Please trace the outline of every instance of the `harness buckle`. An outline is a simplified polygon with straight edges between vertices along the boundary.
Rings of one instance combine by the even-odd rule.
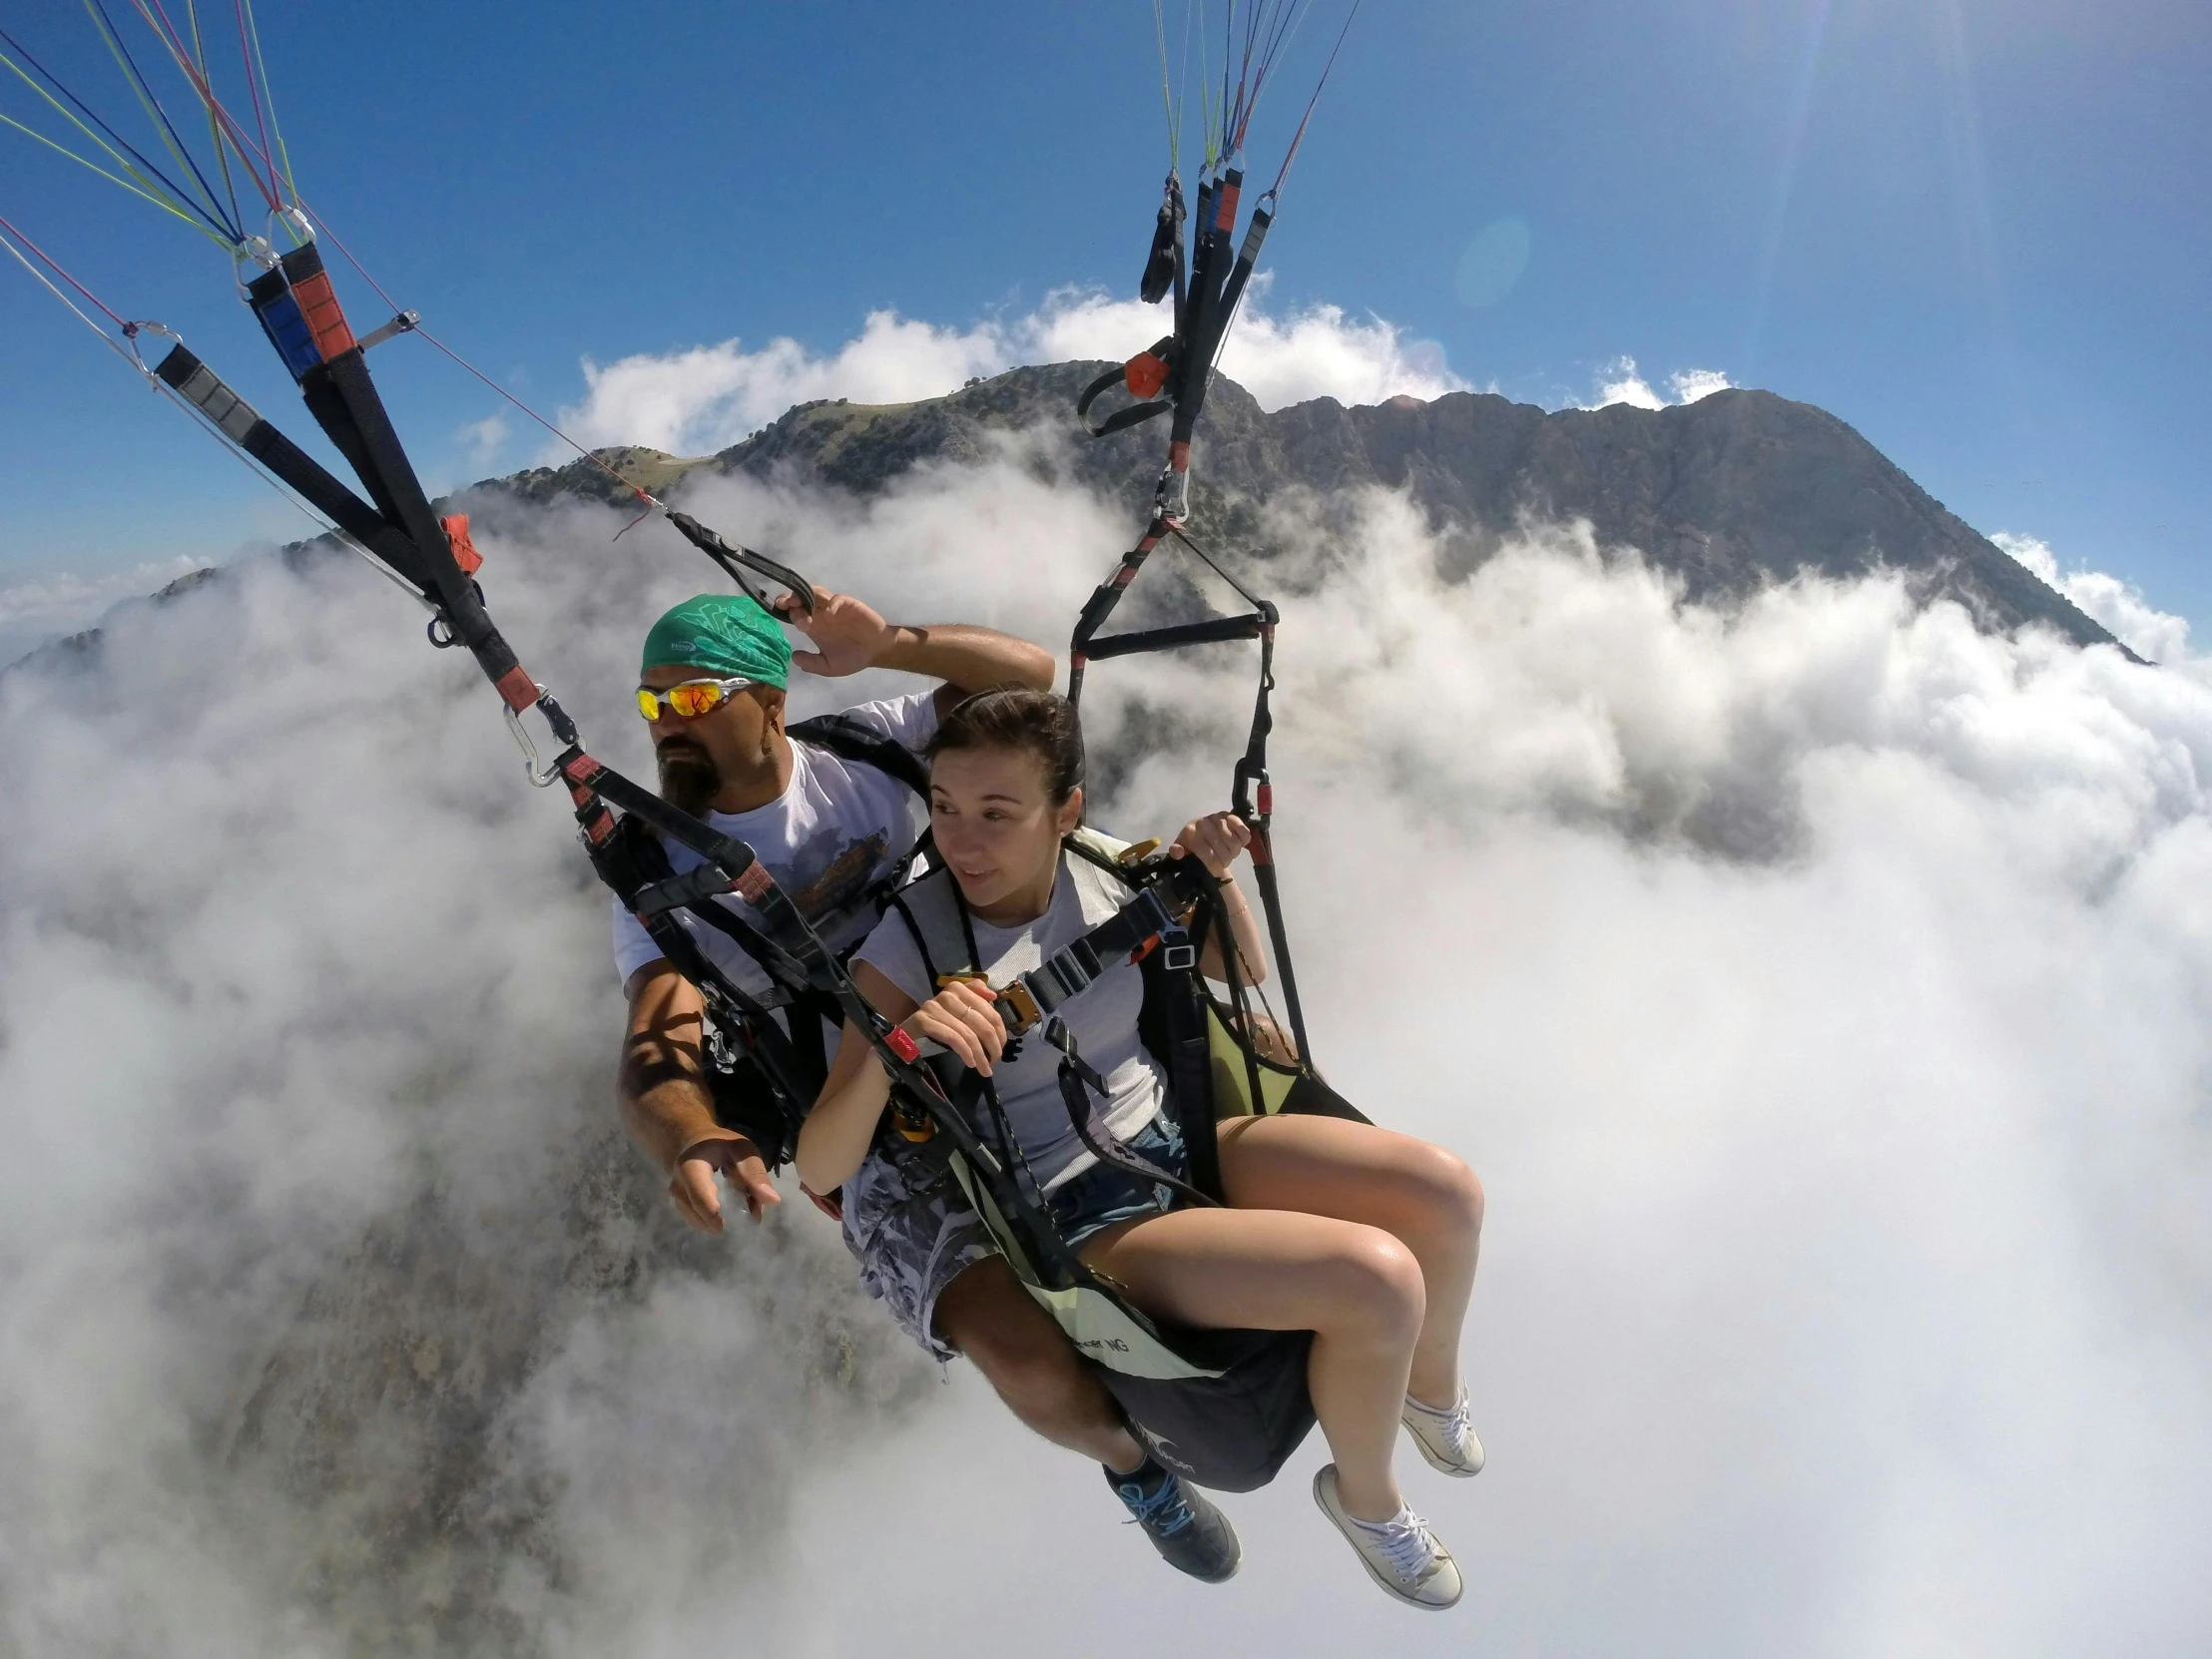
[[[1188,971],[1196,968],[1198,952],[1195,946],[1186,941],[1179,944],[1165,944],[1162,949],[1162,961],[1164,968],[1170,971]]]
[[[1046,1015],[1027,983],[1018,978],[1006,986],[996,989],[1009,1034],[1020,1035],[1039,1023]]]

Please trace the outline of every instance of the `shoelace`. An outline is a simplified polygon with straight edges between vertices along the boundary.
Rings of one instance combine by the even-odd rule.
[[[1472,1432],[1471,1405],[1468,1393],[1463,1388],[1454,1405],[1447,1411],[1439,1411],[1407,1396],[1407,1405],[1435,1426],[1448,1451],[1454,1459],[1465,1461],[1468,1438]]]
[[[1192,1523],[1195,1517],[1184,1497],[1180,1481],[1172,1477],[1162,1482],[1156,1491],[1147,1496],[1135,1483],[1117,1485],[1117,1492],[1131,1511],[1135,1520],[1162,1537],[1171,1537]]]
[[[1424,1519],[1408,1508],[1402,1508],[1397,1516],[1382,1523],[1356,1522],[1376,1543],[1378,1549],[1400,1580],[1409,1586],[1414,1585],[1435,1562],[1438,1546]]]

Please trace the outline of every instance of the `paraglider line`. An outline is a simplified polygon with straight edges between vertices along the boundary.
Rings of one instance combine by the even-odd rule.
[[[162,41],[212,116],[217,117],[259,192],[273,213],[280,211],[282,204],[273,182],[276,169],[266,156],[261,159],[269,166],[272,179],[266,182],[252,163],[256,152],[252,141],[216,95],[211,80],[200,72],[160,4],[160,0],[132,0],[134,7]],[[100,5],[102,0],[88,0],[89,5]]]
[[[632,492],[647,510],[618,533],[618,537],[663,505],[659,500],[552,423],[417,322],[408,332],[421,336],[446,356],[600,470]],[[377,294],[396,313],[402,309],[323,220],[316,220],[322,233]],[[301,202],[302,211],[311,213],[309,206]]]
[[[39,246],[4,217],[0,217],[0,230],[27,249],[88,301],[128,334],[135,331],[135,326],[109,307],[42,250]],[[9,250],[26,268],[104,338],[107,334],[71,302],[11,245]],[[120,352],[124,347],[110,341]]]
[[[233,219],[244,223],[228,150],[224,142],[220,126],[212,111],[205,111],[211,140],[225,185]],[[187,0],[188,19],[192,27],[195,54],[204,76],[206,73],[207,55],[204,37],[193,0]]]
[[[244,5],[246,23],[251,35],[254,62],[260,76],[263,100],[267,107],[269,123],[276,140],[276,157],[282,164],[286,187],[293,201],[297,202],[297,191],[295,179],[275,107],[272,86],[259,36],[258,21],[249,0]]]
[[[182,141],[143,73],[139,69],[108,14],[102,0],[88,0],[88,5],[96,12],[112,49],[124,65],[143,102],[159,123],[172,154],[182,161],[200,184],[211,205],[218,203],[215,193]],[[243,240],[243,228],[230,226],[234,242]]]
[[[0,39],[33,66],[47,81],[156,180],[178,201],[188,206],[214,230],[223,234],[229,242],[237,242],[237,229],[210,216],[189,194],[173,182],[63,84],[2,28]],[[105,142],[11,60],[0,54],[0,60],[48,103],[99,144],[124,167],[130,165],[116,149]]]
[[[238,20],[243,63],[251,102],[256,117],[263,156],[269,158],[273,150],[264,113],[261,90],[256,78],[253,47],[249,35],[244,0],[234,0],[234,7]],[[275,175],[275,164],[273,159],[270,163],[273,180]]]
[[[1354,0],[1338,39],[1327,61],[1276,179],[1268,194],[1272,197],[1280,192],[1302,143],[1309,123],[1363,0]]]
[[[26,125],[0,112],[0,121],[146,201],[177,217],[201,235],[229,247],[227,240],[207,226],[194,220],[173,202],[101,167]]]

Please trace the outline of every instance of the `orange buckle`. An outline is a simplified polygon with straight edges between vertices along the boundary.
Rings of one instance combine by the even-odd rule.
[[[1157,396],[1163,387],[1169,370],[1168,363],[1150,350],[1138,354],[1126,362],[1124,372],[1125,383],[1132,394],[1141,399],[1149,399]]]
[[[483,563],[483,558],[473,545],[467,514],[457,514],[441,518],[440,523],[448,537],[454,559],[464,575],[473,576]]]

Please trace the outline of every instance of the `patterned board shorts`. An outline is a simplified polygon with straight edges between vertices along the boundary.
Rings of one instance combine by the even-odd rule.
[[[841,1192],[842,1226],[847,1247],[857,1259],[862,1287],[884,1304],[897,1326],[940,1362],[956,1356],[933,1329],[934,1310],[940,1293],[966,1268],[999,1252],[949,1170],[922,1162],[894,1166],[879,1152],[872,1152]],[[1047,1195],[1052,1217],[1070,1248],[1078,1248],[1099,1230],[1138,1215],[1176,1208],[1174,1190],[1095,1164]],[[1163,1113],[1126,1142],[1122,1150],[1140,1161],[1187,1179],[1188,1160],[1180,1133]]]
[[[862,1288],[883,1303],[896,1325],[938,1361],[956,1356],[932,1329],[939,1294],[966,1268],[997,1253],[997,1248],[948,1170],[923,1163],[902,1169],[873,1152],[841,1190],[842,1226],[846,1245],[858,1261]]]

